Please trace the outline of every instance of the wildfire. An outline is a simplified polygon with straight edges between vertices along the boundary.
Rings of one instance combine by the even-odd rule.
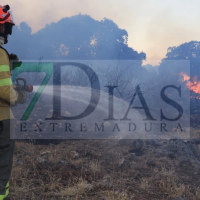
[[[183,81],[189,81],[190,77],[186,74],[182,72],[179,74],[183,76]]]
[[[198,77],[196,76],[192,78],[194,79],[190,80],[190,77],[186,74],[182,72],[182,73],[179,74],[183,77],[183,81],[186,82],[186,85],[189,89],[198,94],[200,94],[200,81],[198,81]]]

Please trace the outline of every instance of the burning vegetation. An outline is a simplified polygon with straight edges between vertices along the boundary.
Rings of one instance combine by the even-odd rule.
[[[184,82],[186,82],[187,89],[188,87],[189,89],[197,94],[200,94],[200,81],[198,81],[198,76],[194,76],[192,79],[191,81],[191,79],[186,73],[183,72],[179,74],[182,76]],[[198,98],[200,98],[199,96]]]

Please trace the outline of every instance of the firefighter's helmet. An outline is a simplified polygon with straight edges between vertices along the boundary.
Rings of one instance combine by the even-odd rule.
[[[12,17],[9,11],[7,10],[10,10],[10,6],[9,5],[1,6],[0,4],[0,36],[3,36],[4,38],[4,44],[5,44],[9,41],[7,40],[8,38],[8,34],[12,35],[12,27],[16,24],[13,21]]]

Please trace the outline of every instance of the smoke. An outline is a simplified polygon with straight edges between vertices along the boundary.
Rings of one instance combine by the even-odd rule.
[[[15,19],[16,25],[23,21],[27,22],[32,27],[33,34],[51,22],[56,22],[65,17],[69,17],[80,13],[89,15],[96,20],[101,20],[105,17],[111,19],[122,29],[126,29],[129,34],[128,45],[140,52],[143,51],[147,54],[147,58],[150,64],[157,64],[165,55],[169,46],[176,46],[192,40],[200,40],[200,30],[197,25],[199,17],[199,13],[198,9],[199,1],[195,0],[193,2],[176,0],[175,2],[171,0],[167,1],[149,0],[140,1],[132,0],[123,1],[115,0],[99,1],[83,0],[85,1],[77,0],[72,0],[64,1],[60,0],[54,1],[46,1],[48,0],[41,1],[37,0],[33,1],[14,0],[10,0],[9,3]],[[3,0],[0,2],[3,5],[8,3],[7,1]]]

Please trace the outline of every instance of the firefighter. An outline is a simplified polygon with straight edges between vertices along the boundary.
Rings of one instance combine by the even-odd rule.
[[[9,199],[9,179],[11,174],[12,164],[14,145],[15,141],[10,138],[14,138],[14,117],[11,108],[12,105],[19,103],[23,104],[26,99],[26,91],[17,91],[13,89],[10,70],[10,63],[9,56],[10,56],[7,52],[2,46],[8,42],[8,35],[12,35],[12,27],[15,25],[9,12],[10,7],[7,5],[5,6],[0,6],[0,200],[4,200]],[[12,56],[13,58],[13,53]],[[16,57],[17,60],[17,56]]]

